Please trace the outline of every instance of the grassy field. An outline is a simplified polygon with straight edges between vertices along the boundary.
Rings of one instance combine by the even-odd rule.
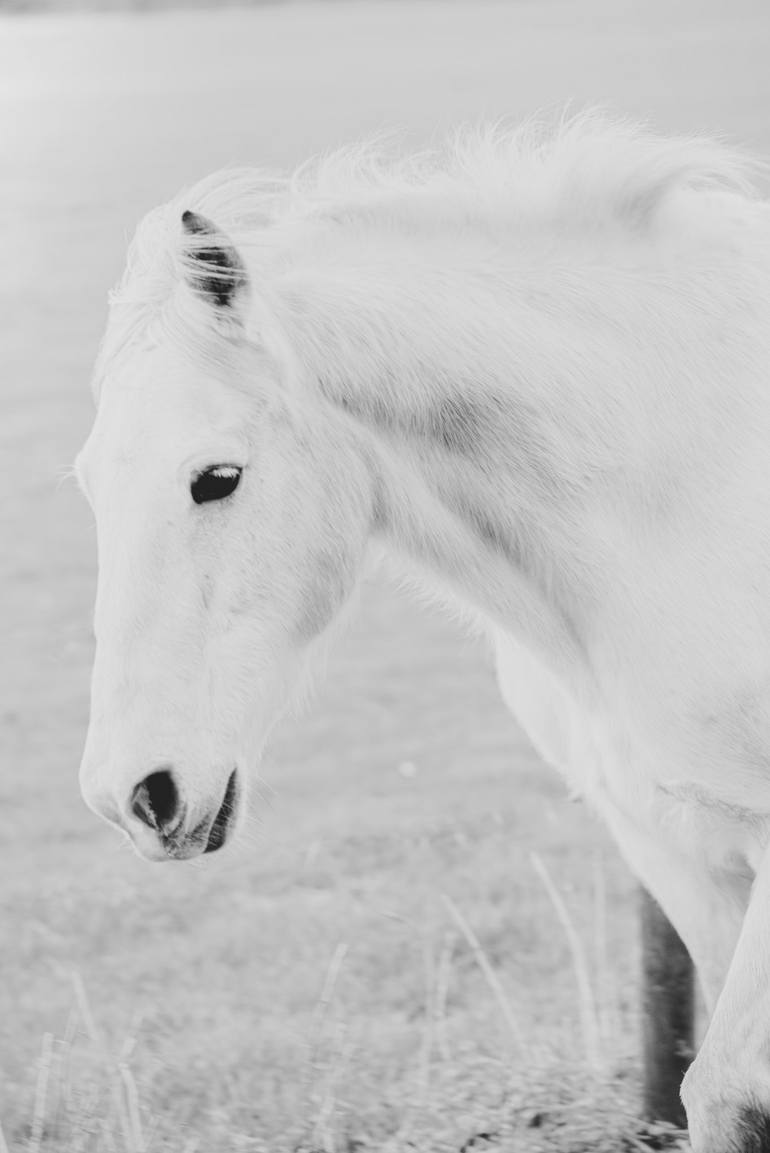
[[[529,113],[539,107],[597,100],[670,129],[717,129],[770,154],[770,18],[765,1],[559,0],[536,3],[299,4],[222,12],[5,17],[0,22],[0,423],[2,660],[0,664],[0,1122],[9,1150],[283,1153],[287,1151],[635,1150],[638,1081],[637,948],[633,885],[600,828],[535,756],[498,700],[486,654],[443,621],[375,582],[366,590],[362,615],[332,661],[327,682],[306,717],[284,724],[269,753],[250,834],[236,850],[202,864],[159,868],[142,863],[81,805],[75,777],[86,724],[94,552],[89,513],[65,473],[92,419],[87,379],[103,321],[106,289],[120,271],[127,237],[140,214],[187,182],[227,162],[286,165],[340,142],[396,125],[413,142],[460,120]],[[578,938],[571,945],[545,881],[557,888]]]

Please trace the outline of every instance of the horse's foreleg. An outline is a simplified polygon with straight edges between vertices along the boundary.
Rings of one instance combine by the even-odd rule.
[[[724,986],[698,1057],[685,1078],[682,1094],[687,1110],[694,1153],[770,1153],[770,850],[765,853],[755,879],[748,908]]]

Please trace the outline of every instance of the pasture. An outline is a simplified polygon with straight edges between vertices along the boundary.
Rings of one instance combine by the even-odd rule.
[[[597,822],[539,762],[499,701],[486,652],[451,624],[378,580],[366,586],[360,611],[306,715],[283,723],[266,756],[248,834],[237,848],[204,864],[159,868],[141,862],[79,800],[77,769],[86,723],[95,561],[90,513],[66,472],[91,422],[88,375],[104,320],[106,291],[121,270],[127,240],[139,215],[200,175],[231,162],[287,167],[322,149],[396,126],[412,144],[456,123],[597,101],[668,130],[712,129],[770,155],[770,17],[760,0],[654,2],[392,3],[351,4],[303,4],[214,11],[6,16],[0,21],[0,388],[2,392],[2,699],[0,801],[0,1125],[9,1149],[221,1151],[275,1153],[291,1150],[632,1150],[641,1140],[634,1116],[638,1080],[637,943],[634,885]]]

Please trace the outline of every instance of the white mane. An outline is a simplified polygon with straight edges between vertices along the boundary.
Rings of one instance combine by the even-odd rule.
[[[591,110],[552,127],[534,119],[512,130],[495,125],[459,132],[441,148],[404,156],[377,142],[348,147],[302,165],[293,175],[278,175],[255,169],[228,169],[209,175],[142,219],[129,251],[125,273],[111,296],[111,318],[97,369],[98,380],[110,360],[138,335],[166,301],[183,274],[180,214],[189,208],[210,218],[244,253],[249,264],[259,271],[258,283],[268,284],[271,269],[303,253],[307,240],[329,229],[360,226],[408,233],[414,228],[457,228],[479,220],[491,229],[519,223],[529,228],[549,225],[563,232],[611,229],[638,233],[651,225],[663,202],[679,189],[703,194],[719,190],[739,195],[747,203],[757,197],[757,178],[765,169],[759,162],[702,137],[662,138],[641,127]]]

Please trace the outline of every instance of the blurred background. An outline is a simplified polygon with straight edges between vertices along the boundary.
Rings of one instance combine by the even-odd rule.
[[[90,513],[66,473],[93,419],[88,379],[105,318],[106,293],[121,271],[128,240],[140,215],[198,177],[229,163],[288,168],[338,144],[397,128],[407,146],[426,144],[455,124],[597,103],[668,130],[707,130],[770,155],[770,10],[765,0],[376,0],[225,5],[0,0],[0,615],[0,1126],[8,1150],[282,1153],[289,1150],[630,1150],[638,1147],[637,931],[634,887],[600,827],[538,760],[498,699],[487,653],[435,614],[376,581],[367,587],[361,616],[332,660],[326,683],[306,714],[283,724],[262,767],[265,783],[250,833],[236,850],[202,864],[160,869],[140,861],[80,801],[76,774],[86,725],[95,553]]]

